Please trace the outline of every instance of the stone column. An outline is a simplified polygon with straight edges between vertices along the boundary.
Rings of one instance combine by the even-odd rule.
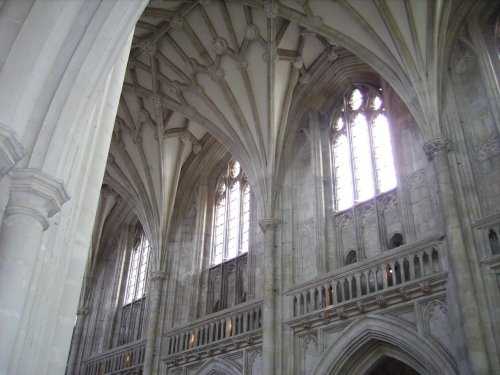
[[[424,145],[424,151],[428,158],[433,161],[437,181],[439,197],[446,235],[448,250],[447,256],[449,265],[451,269],[450,276],[456,287],[449,290],[456,292],[454,296],[459,306],[459,310],[452,323],[456,329],[462,329],[466,347],[461,351],[468,354],[469,370],[461,369],[474,374],[489,374],[489,367],[486,348],[481,325],[481,318],[475,294],[474,282],[470,265],[466,250],[457,208],[452,177],[448,161],[447,153],[450,148],[450,141],[445,138],[435,138]]]
[[[77,319],[73,334],[72,343],[73,346],[70,349],[70,356],[68,360],[67,370],[67,374],[71,375],[78,373],[76,368],[80,345],[82,337],[85,319],[89,311],[83,308],[77,311]]]
[[[148,298],[150,299],[150,304],[149,311],[145,353],[143,371],[143,375],[153,375],[154,366],[156,351],[156,343],[158,331],[158,326],[160,311],[160,304],[163,287],[166,276],[165,272],[157,272],[152,273],[150,290]]]
[[[262,321],[263,343],[262,349],[263,361],[263,374],[270,375],[275,373],[276,348],[275,305],[275,300],[277,295],[276,291],[275,252],[275,235],[276,229],[280,221],[272,218],[264,218],[259,221],[259,225],[264,234],[264,282],[263,305]]]
[[[35,169],[16,169],[11,172],[12,179],[10,195],[0,231],[0,349],[0,375],[9,373],[11,354],[17,340],[23,340],[26,332],[19,332],[25,305],[29,293],[36,262],[40,255],[43,233],[49,226],[49,218],[58,212],[63,204],[69,197],[63,184]]]

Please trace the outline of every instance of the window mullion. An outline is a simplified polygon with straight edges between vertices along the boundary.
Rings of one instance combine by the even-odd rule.
[[[348,115],[346,110],[345,116],[346,120],[346,131],[347,135],[348,145],[350,160],[351,175],[353,200],[353,205],[357,204],[358,198],[358,193],[355,164],[353,148],[353,143],[351,127],[352,123],[350,120]]]
[[[370,145],[370,159],[373,173],[372,174],[372,183],[374,187],[375,195],[375,196],[379,194],[380,192],[378,181],[378,172],[375,159],[374,141],[373,134],[373,120],[376,115],[373,111],[370,115],[368,124],[368,128]]]
[[[226,202],[225,206],[224,229],[223,247],[222,262],[226,261],[228,256],[229,229],[229,225],[230,207],[231,204],[230,199],[231,183],[231,179],[228,177],[226,181],[226,186],[225,196]]]

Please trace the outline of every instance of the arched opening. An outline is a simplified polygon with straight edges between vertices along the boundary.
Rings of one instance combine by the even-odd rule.
[[[458,373],[455,363],[446,351],[442,347],[420,335],[407,323],[397,318],[386,316],[368,315],[355,321],[343,331],[342,335],[325,350],[312,374],[317,375],[335,375],[339,374],[348,375],[399,375],[416,375],[453,374]]]
[[[387,356],[383,356],[366,375],[420,375],[420,373],[415,370],[410,366],[403,362],[397,359]]]
[[[392,249],[400,246],[403,245],[403,235],[400,233],[394,233],[390,238],[388,244],[388,249]]]
[[[347,254],[345,260],[345,264],[348,265],[352,264],[356,262],[357,262],[357,254],[355,250],[350,250]]]

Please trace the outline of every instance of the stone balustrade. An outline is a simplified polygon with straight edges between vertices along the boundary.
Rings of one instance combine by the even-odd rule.
[[[405,290],[404,286],[416,281],[422,281],[433,275],[441,274],[444,269],[442,250],[442,238],[430,238],[432,239],[404,246],[388,251],[378,257],[363,260],[339,270],[334,274],[305,284],[299,285],[286,292],[290,309],[289,314],[291,318],[298,317],[327,308],[336,307],[350,301],[358,301],[371,295],[376,295],[386,290],[398,290],[403,294]]]
[[[164,348],[163,352],[168,356],[204,346],[237,336],[246,337],[250,333],[261,330],[262,326],[262,301],[241,304],[233,308],[224,310],[195,321],[186,326],[170,331],[164,336]]]
[[[141,373],[144,357],[146,340],[142,339],[137,341],[121,346],[100,354],[89,358],[82,362],[80,374],[83,375],[116,375]]]

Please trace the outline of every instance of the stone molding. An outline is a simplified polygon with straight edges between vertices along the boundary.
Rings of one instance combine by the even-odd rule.
[[[45,230],[49,227],[49,218],[59,212],[62,206],[70,197],[64,183],[36,169],[14,169],[11,173],[12,180],[9,201],[5,213],[6,216],[15,215],[17,214],[31,216],[40,222]]]
[[[271,229],[272,230],[276,230],[277,226],[282,222],[278,219],[270,218],[264,218],[259,221],[259,225],[261,229],[264,233]]]
[[[451,146],[451,142],[449,139],[442,137],[438,137],[429,141],[424,144],[423,149],[426,155],[429,160],[432,160],[435,154],[440,153],[446,153],[450,150]]]
[[[16,132],[9,127],[0,123],[0,178],[7,174],[26,153],[22,144],[18,138]]]

